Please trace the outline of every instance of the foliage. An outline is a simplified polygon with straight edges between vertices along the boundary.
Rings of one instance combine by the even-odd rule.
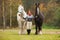
[[[10,26],[10,7],[12,11],[11,13],[12,13],[11,21],[12,19],[12,26],[17,26],[18,25],[17,22],[16,18],[18,17],[16,17],[18,10],[17,12],[19,4],[22,3],[24,6],[26,13],[28,9],[30,9],[33,15],[35,11],[35,3],[38,2],[40,3],[40,11],[43,12],[43,13],[45,17],[44,23],[48,25],[56,26],[60,26],[60,1],[58,0],[4,0],[0,0],[0,26],[4,26],[3,25],[3,4],[2,6],[3,1],[4,1],[4,10],[5,18],[6,26]],[[10,6],[10,4],[11,4],[11,5]],[[0,28],[1,28],[2,27],[0,27]]]

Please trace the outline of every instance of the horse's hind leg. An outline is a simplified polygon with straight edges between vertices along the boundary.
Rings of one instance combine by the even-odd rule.
[[[19,34],[22,34],[22,25],[21,21],[18,21],[19,29]]]
[[[40,24],[39,27],[39,34],[42,34],[42,27],[43,21],[42,21],[38,24]]]
[[[23,25],[22,31],[24,35],[26,32],[26,22],[24,21],[22,27]]]
[[[42,34],[42,26],[39,26],[38,29],[39,29],[38,32],[40,34]]]
[[[36,23],[36,31],[35,33],[37,36],[38,32],[38,25]]]

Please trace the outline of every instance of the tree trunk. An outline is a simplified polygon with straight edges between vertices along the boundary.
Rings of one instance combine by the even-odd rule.
[[[4,0],[3,1],[3,32],[5,28],[5,19],[4,8]]]
[[[11,4],[12,6],[12,1],[10,0],[10,29],[12,25],[12,11]]]

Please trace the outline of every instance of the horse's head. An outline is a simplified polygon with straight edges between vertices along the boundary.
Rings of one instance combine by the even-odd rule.
[[[39,7],[40,3],[35,3],[36,7]]]
[[[26,18],[27,13],[25,11],[23,6],[21,5],[20,4],[18,8],[18,12],[20,12],[24,18],[25,16]]]
[[[35,7],[36,5],[35,10],[35,14],[38,15],[40,14],[40,6],[39,8],[40,3],[35,3]]]
[[[18,10],[18,12],[22,13],[24,9],[25,8],[21,5],[19,5]]]

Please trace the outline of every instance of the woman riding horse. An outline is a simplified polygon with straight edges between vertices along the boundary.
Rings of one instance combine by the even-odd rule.
[[[39,6],[41,4],[37,3],[34,5],[36,5],[35,12],[34,18],[35,16],[34,20],[35,20],[36,31],[35,34],[42,34],[42,27],[44,16],[40,11]]]

